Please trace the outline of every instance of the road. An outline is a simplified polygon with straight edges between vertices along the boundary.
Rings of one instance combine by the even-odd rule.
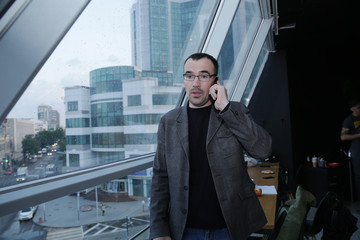
[[[46,177],[45,172],[45,167],[49,164],[55,164],[55,163],[58,158],[57,154],[53,154],[55,155],[47,156],[49,155],[44,155],[35,162],[31,163],[27,163],[24,165],[28,167],[29,175],[27,181],[29,181],[37,179]],[[0,188],[17,184],[16,179],[16,172],[10,175],[5,175],[3,172],[5,171],[0,171]]]
[[[0,240],[20,239],[33,240],[41,240],[46,239],[47,231],[49,231],[40,226],[34,224],[31,220],[19,222],[18,219],[18,213],[14,213],[0,217]]]
[[[145,217],[134,217],[96,223],[86,225],[78,227],[66,228],[46,227],[35,224],[32,220],[22,221],[18,221],[18,213],[13,213],[8,215],[0,217],[0,240],[44,240],[48,239],[59,240],[70,239],[68,240],[83,239],[101,240],[108,239],[127,239],[127,236],[132,236],[142,230],[148,223],[148,219]],[[148,239],[148,235],[146,234],[138,238],[137,240]]]
[[[148,223],[148,219],[138,215],[130,214],[135,216],[128,219],[123,216],[116,220],[109,216],[113,215],[117,216],[124,215],[126,211],[133,211],[129,208],[120,208],[116,211],[116,207],[113,207],[111,213],[110,212],[106,214],[106,218],[101,222],[79,226],[75,224],[73,228],[63,227],[52,227],[40,225],[36,222],[35,224],[32,220],[24,221],[18,221],[18,212],[3,216],[0,216],[0,240],[44,240],[51,235],[51,239],[65,239],[60,236],[72,234],[68,239],[90,239],[94,240],[115,239],[126,239],[127,235],[133,235],[142,230]],[[45,155],[37,160],[38,161],[26,165],[29,170],[30,180],[45,177],[45,169],[46,165],[53,163],[57,160],[57,154],[51,156]],[[3,187],[17,184],[16,179],[16,174],[8,175],[4,175],[4,171],[0,171],[0,187]],[[55,207],[53,206],[47,209],[48,215],[50,211],[55,216],[57,206],[59,206],[62,198],[55,200]],[[76,206],[76,198],[73,199],[74,203],[70,204],[67,200],[66,203],[72,206]],[[60,214],[71,215],[70,212],[62,211]],[[141,205],[135,203],[136,207],[140,209],[139,212],[141,212]],[[137,239],[148,239],[148,236],[143,236]],[[80,238],[77,237],[73,234],[80,234]],[[118,206],[118,204],[114,204],[114,206]],[[74,209],[70,209],[71,213]],[[48,207],[51,204],[47,203]],[[111,203],[106,204],[111,206]],[[49,210],[54,208],[54,211]],[[76,219],[71,221],[76,222]],[[39,218],[34,219],[34,221]]]

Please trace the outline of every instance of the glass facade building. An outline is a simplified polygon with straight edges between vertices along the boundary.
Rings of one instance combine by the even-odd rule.
[[[132,7],[131,12],[132,26],[131,30],[132,42],[132,55],[133,65],[145,71],[147,70],[163,72],[173,72],[176,67],[182,64],[182,59],[178,57],[181,55],[186,42],[189,38],[188,36],[192,29],[193,22],[199,10],[200,0],[188,0],[184,1],[170,0],[148,1],[150,0],[138,0]],[[161,84],[169,84],[169,81],[160,81]]]

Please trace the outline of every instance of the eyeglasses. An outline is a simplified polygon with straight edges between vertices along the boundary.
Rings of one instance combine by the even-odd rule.
[[[215,74],[211,75],[206,73],[204,73],[200,75],[188,74],[183,74],[183,79],[186,81],[194,81],[197,76],[198,78],[201,82],[207,82],[209,81],[211,77],[218,76]]]

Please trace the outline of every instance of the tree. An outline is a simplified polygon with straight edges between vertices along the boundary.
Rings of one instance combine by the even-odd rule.
[[[64,152],[66,151],[66,142],[65,138],[63,139],[58,142],[59,150],[59,151]]]
[[[65,151],[66,145],[65,136],[65,132],[62,128],[58,128],[55,130],[45,130],[38,132],[35,136],[33,135],[26,135],[24,139],[22,141],[23,154],[25,155],[26,153],[35,154],[42,148],[44,148],[47,146],[53,145],[54,143],[58,142],[60,150],[61,151]]]
[[[37,133],[35,137],[39,142],[41,146],[41,148],[51,145],[61,140],[65,139],[65,132],[62,128],[58,128],[55,130],[44,130]]]
[[[24,157],[26,153],[35,154],[40,150],[40,143],[35,139],[33,135],[26,135],[24,139],[22,141],[22,151],[24,155]]]
[[[52,131],[53,137],[56,141],[61,141],[59,140],[65,139],[65,131],[61,128],[57,128],[56,130]]]
[[[50,144],[52,141],[50,131],[44,130],[39,132],[35,135],[35,139],[40,143],[40,147],[43,148]]]

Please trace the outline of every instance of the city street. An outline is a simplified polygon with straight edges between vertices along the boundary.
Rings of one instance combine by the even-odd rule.
[[[47,239],[50,235],[52,240],[59,239],[126,239],[126,235],[131,236],[145,228],[148,224],[148,207],[141,201],[119,202],[105,202],[105,213],[103,217],[96,208],[96,202],[79,197],[79,211],[78,208],[78,201],[76,196],[67,196],[39,205],[35,215],[32,220],[22,221],[18,221],[18,213],[14,213],[0,217],[0,240],[18,239],[35,240]],[[138,239],[148,239],[145,235],[144,237]],[[68,238],[63,238],[65,234]]]
[[[69,195],[39,205],[32,220],[19,221],[19,213],[17,212],[0,217],[0,240],[16,239],[37,240],[48,239],[50,235],[52,239],[126,239],[126,235],[134,235],[148,225],[148,206],[142,201],[112,202],[104,202],[105,208],[105,213],[103,217],[96,207],[96,202],[85,198],[80,195],[79,200],[76,195]],[[21,165],[22,167],[26,166],[28,169],[28,175],[26,181],[29,181],[46,177],[48,171],[47,166],[55,164],[58,159],[58,154],[43,154],[42,156],[31,161]],[[4,187],[18,184],[16,180],[17,176],[16,170],[11,174],[5,174],[5,170],[0,169],[0,187]],[[10,166],[15,169],[20,166]],[[70,238],[63,238],[64,235]],[[59,175],[59,172],[54,173]]]
[[[46,177],[46,166],[50,164],[55,164],[58,158],[58,155],[56,154],[51,155],[43,154],[43,156],[39,158],[32,162],[28,162],[23,165],[27,167],[28,167],[28,176],[26,181],[36,180],[37,179]],[[13,174],[7,175],[5,174],[5,170],[1,169],[0,172],[0,187],[4,187],[13,185],[17,184],[16,179],[16,172],[15,170]],[[16,169],[20,166],[12,166],[13,169]]]
[[[26,221],[21,221],[23,222],[18,221],[18,213],[14,213],[0,217],[0,240],[20,239],[37,240],[46,239],[47,231],[46,229],[33,223],[32,220]]]

